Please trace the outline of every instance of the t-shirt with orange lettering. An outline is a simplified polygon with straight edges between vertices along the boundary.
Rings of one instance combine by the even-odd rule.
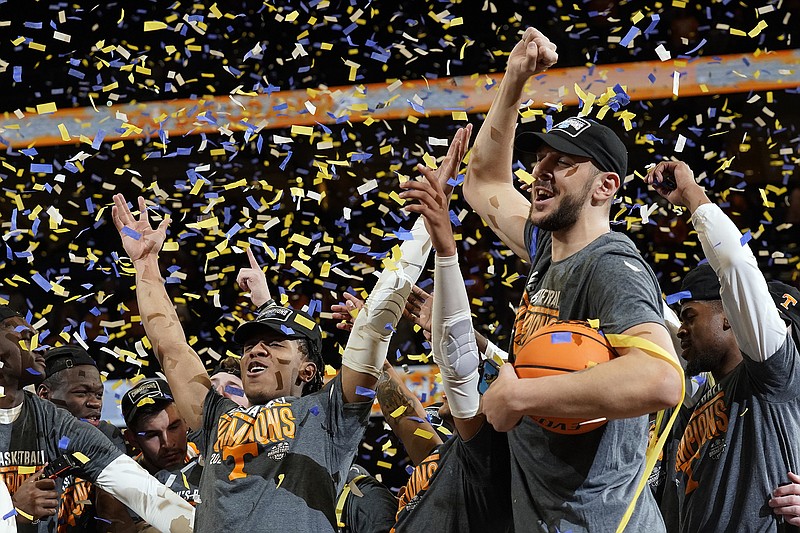
[[[478,531],[504,532],[510,530],[512,526],[508,440],[506,434],[495,431],[490,424],[484,423],[480,430],[467,442],[455,435],[432,451],[413,471],[405,487],[401,488],[396,524],[393,531],[397,533],[425,531],[449,532]]]
[[[301,397],[277,398],[266,404],[243,408],[211,389],[205,399],[203,411],[203,427],[206,449],[202,450],[205,461],[200,484],[201,505],[197,507],[195,527],[196,531],[244,531],[251,533],[298,531],[336,531],[336,497],[343,487],[351,463],[365,431],[372,402],[344,403],[340,374],[317,392]]]
[[[26,391],[24,400],[18,413],[11,416],[12,420],[6,420],[9,409],[2,416],[0,423],[0,475],[13,497],[20,484],[49,462],[53,462],[62,455],[80,453],[76,459],[79,463],[86,460],[74,473],[80,477],[92,481],[115,459],[122,454],[98,429],[77,419],[67,411]],[[36,524],[18,524],[19,533],[49,532],[55,530],[55,516]],[[61,480],[57,480],[56,487],[62,486]]]

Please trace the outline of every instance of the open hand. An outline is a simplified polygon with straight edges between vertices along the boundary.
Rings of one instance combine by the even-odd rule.
[[[139,195],[138,202],[140,214],[138,220],[131,212],[122,194],[116,194],[113,198],[112,216],[115,226],[120,234],[125,252],[133,262],[153,256],[157,257],[166,238],[166,230],[170,222],[170,217],[165,217],[155,229],[151,226],[144,198]]]

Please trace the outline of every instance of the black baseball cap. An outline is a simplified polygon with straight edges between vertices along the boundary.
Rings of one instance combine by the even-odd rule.
[[[84,348],[78,345],[65,345],[48,350],[45,357],[46,371],[47,378],[63,370],[82,365],[97,366],[95,361]]]
[[[233,338],[236,343],[242,344],[249,338],[265,330],[270,330],[278,332],[291,339],[306,339],[311,357],[321,358],[322,346],[322,334],[319,326],[307,313],[288,307],[284,307],[276,304],[267,307],[260,311],[254,320],[243,323],[236,330]]]
[[[157,402],[174,402],[171,390],[166,380],[158,378],[142,380],[125,393],[121,401],[121,408],[124,419],[129,427],[136,418],[138,412],[143,406]]]
[[[687,293],[681,299],[681,301],[696,301],[719,300],[721,299],[720,293],[721,289],[719,278],[711,266],[707,263],[703,263],[690,271],[684,278],[681,285],[681,293]]]
[[[613,130],[606,126],[585,117],[572,117],[564,120],[552,127],[547,133],[531,132],[523,132],[515,138],[515,147],[524,152],[535,153],[543,143],[560,152],[567,154],[591,158],[600,170],[615,173],[622,178],[626,177],[627,169],[628,153],[624,144]]]

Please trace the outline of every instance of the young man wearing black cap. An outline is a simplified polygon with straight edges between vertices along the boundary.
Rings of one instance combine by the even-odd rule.
[[[365,429],[374,392],[388,348],[393,327],[399,321],[406,299],[424,266],[431,244],[420,219],[411,230],[412,239],[403,240],[395,269],[384,269],[355,323],[343,355],[341,371],[323,388],[322,332],[314,320],[304,312],[276,305],[262,307],[255,319],[239,326],[233,338],[244,346],[241,362],[243,388],[252,407],[243,408],[213,391],[201,360],[188,343],[159,271],[158,253],[166,237],[167,218],[154,229],[150,224],[144,199],[138,198],[140,217],[135,219],[122,195],[115,195],[112,215],[125,249],[136,270],[137,300],[145,329],[174,394],[179,409],[193,429],[203,428],[205,439],[205,464],[201,486],[203,505],[198,508],[198,528],[210,530],[286,531],[285,516],[292,516],[291,529],[301,531],[332,531],[336,530],[335,503]],[[442,164],[436,172],[451,180],[458,163],[451,158],[449,164]],[[250,255],[251,269],[259,268]]]
[[[45,359],[47,378],[37,387],[37,395],[66,410],[76,418],[97,427],[122,453],[127,452],[121,431],[110,423],[100,420],[104,389],[100,374],[95,361],[83,347],[76,345],[65,345],[48,350]],[[63,533],[74,531],[87,532],[91,531],[120,530],[133,526],[127,508],[107,493],[86,480],[72,474],[68,474],[58,480],[58,488],[60,503],[56,532]]]
[[[125,437],[135,449],[140,450],[140,455],[136,457],[137,462],[155,477],[192,505],[200,504],[199,487],[202,469],[198,462],[199,452],[195,444],[189,442],[187,437],[188,427],[175,404],[168,384],[163,378],[142,379],[125,393],[121,401],[121,410],[127,426]]]
[[[665,514],[674,531],[688,532],[743,531],[777,532],[790,530],[770,508],[770,495],[778,486],[790,482],[789,472],[798,472],[800,465],[800,358],[797,346],[800,321],[800,291],[781,283],[767,283],[752,252],[738,229],[719,207],[711,203],[704,191],[695,181],[693,172],[684,162],[661,162],[648,173],[646,180],[673,205],[687,207],[708,262],[688,272],[682,283],[679,337],[688,376],[708,371],[713,378],[690,414],[687,423],[674,434],[678,442],[674,475],[666,479],[665,490],[676,490],[677,508]],[[674,177],[675,187],[664,186],[666,176]]]
[[[628,151],[612,130],[586,117],[572,117],[554,126],[548,133],[527,134],[517,142],[520,148],[537,154],[530,200],[514,188],[512,168],[516,123],[524,86],[529,79],[557,62],[556,46],[534,28],[528,29],[509,55],[505,75],[473,147],[463,192],[469,204],[517,255],[533,263],[517,316],[510,358],[540,328],[556,320],[597,320],[604,333],[625,335],[647,344],[650,351],[635,347],[618,350],[621,356],[583,371],[529,380],[518,379],[511,365],[503,365],[497,379],[483,397],[482,407],[488,421],[499,431],[509,431],[514,522],[517,530],[612,531],[629,518],[628,527],[635,531],[662,531],[664,526],[652,495],[646,492],[638,496],[645,471],[645,456],[648,443],[648,413],[677,405],[681,399],[682,377],[664,321],[659,287],[655,276],[628,237],[611,231],[609,219],[612,202],[626,173]],[[546,430],[528,416],[609,420],[602,428],[579,435],[564,435]]]
[[[48,463],[72,465],[71,471],[90,481],[144,517],[160,531],[187,532],[192,530],[194,515],[190,506],[139,467],[135,462],[123,454],[94,427],[78,420],[66,411],[22,389],[28,385],[35,385],[43,379],[46,368],[44,358],[31,350],[37,334],[24,318],[7,306],[0,305],[0,400],[0,475],[12,496],[16,512],[18,530],[25,533],[52,531],[53,517],[57,515],[59,503],[54,478],[43,478],[41,470]]]

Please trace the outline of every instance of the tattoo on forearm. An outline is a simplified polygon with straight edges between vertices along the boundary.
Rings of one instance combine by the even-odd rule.
[[[376,391],[377,398],[386,419],[391,422],[390,414],[394,412],[397,408],[405,406],[405,411],[394,420],[409,416],[417,416],[415,408],[415,402],[403,391],[398,383],[391,379],[388,373],[384,372],[377,384]]]

